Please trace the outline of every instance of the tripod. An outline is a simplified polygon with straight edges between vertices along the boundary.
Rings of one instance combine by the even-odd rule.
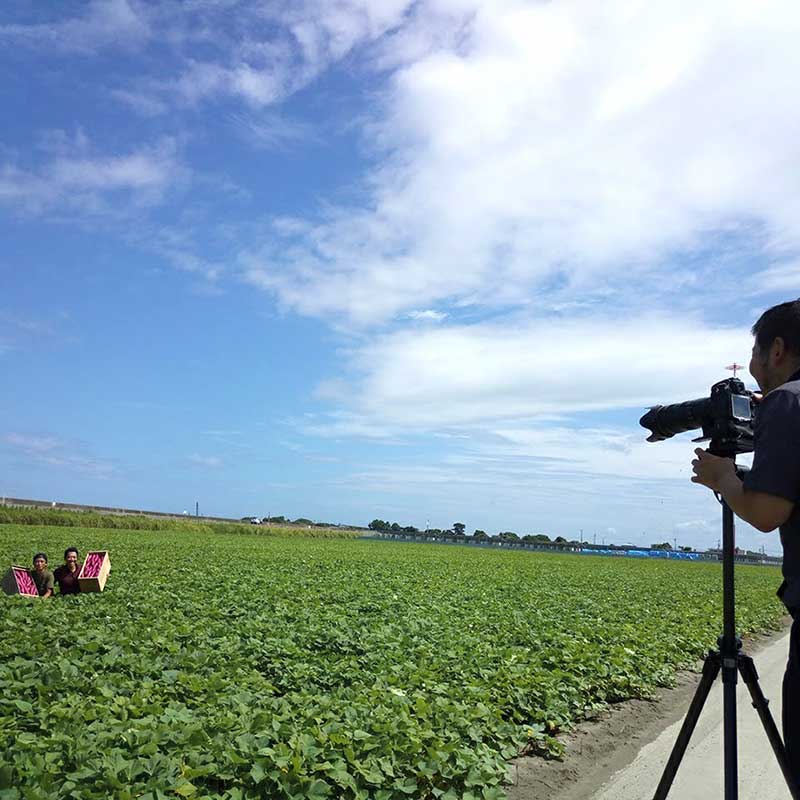
[[[734,523],[733,512],[722,497],[718,496],[722,506],[723,542],[723,635],[718,638],[718,650],[712,650],[706,655],[702,676],[654,796],[654,800],[666,799],[712,685],[721,671],[723,684],[724,754],[724,800],[738,800],[737,720],[736,713],[736,688],[738,673],[742,676],[776,757],[792,797],[796,800],[800,800],[800,791],[791,773],[785,747],[768,707],[768,701],[761,690],[755,665],[752,659],[741,651],[742,644],[735,631],[734,578]],[[735,455],[718,451],[714,454],[731,457],[735,463]]]

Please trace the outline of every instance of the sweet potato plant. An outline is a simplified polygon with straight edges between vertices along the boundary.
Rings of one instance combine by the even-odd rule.
[[[607,703],[648,696],[715,643],[721,624],[721,573],[718,565],[643,561],[347,540],[311,540],[194,533],[38,528],[34,547],[56,553],[73,544],[114,553],[114,579],[103,593],[59,597],[47,602],[0,595],[0,800],[28,798],[220,798],[343,798],[373,800],[502,798],[506,760],[523,751],[558,756],[560,732]],[[780,574],[772,568],[737,567],[738,619],[742,632],[774,628],[782,614],[774,593]],[[33,546],[30,527],[0,525],[0,552],[7,563],[26,561]]]

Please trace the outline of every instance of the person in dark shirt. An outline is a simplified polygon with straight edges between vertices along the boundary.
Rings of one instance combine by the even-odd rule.
[[[75,547],[71,547],[64,551],[64,564],[58,567],[54,572],[54,577],[55,581],[59,586],[60,594],[64,595],[80,593],[80,589],[78,581],[78,575],[80,571],[79,556],[79,551]]]
[[[48,568],[48,560],[46,554],[39,552],[34,555],[33,562],[34,569],[29,572],[37,588],[40,597],[45,598],[53,597],[54,590],[54,578],[53,574]]]
[[[755,417],[753,466],[743,480],[738,479],[732,459],[716,457],[700,449],[695,451],[697,458],[692,462],[694,474],[692,480],[720,493],[736,514],[762,532],[769,532],[779,528],[783,554],[783,582],[777,593],[793,618],[790,635],[789,654],[783,685],[783,736],[795,781],[800,786],[800,298],[776,306],[764,312],[751,330],[755,338],[749,369],[764,394]]]

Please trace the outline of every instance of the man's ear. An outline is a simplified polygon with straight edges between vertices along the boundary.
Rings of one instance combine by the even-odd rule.
[[[786,359],[788,354],[783,337],[777,336],[773,341],[770,350],[770,361],[776,366],[782,365]]]

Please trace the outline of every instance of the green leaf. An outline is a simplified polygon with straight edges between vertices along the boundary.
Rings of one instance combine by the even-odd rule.
[[[331,787],[324,781],[317,779],[306,790],[305,797],[311,800],[322,800],[322,798],[327,798],[331,792]]]
[[[265,778],[267,774],[263,767],[262,767],[260,763],[254,762],[250,771],[250,774],[254,782],[257,784],[261,783]]]
[[[8,765],[0,766],[0,789],[12,788],[14,780],[12,767]]]

